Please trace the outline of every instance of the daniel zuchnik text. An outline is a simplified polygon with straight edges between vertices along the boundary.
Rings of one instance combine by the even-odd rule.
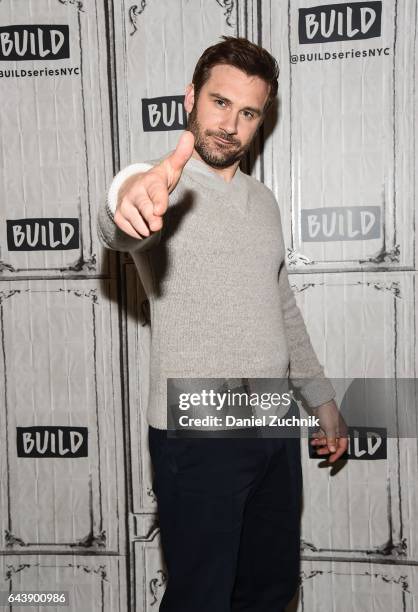
[[[317,417],[311,416],[307,418],[299,418],[294,416],[285,418],[279,418],[278,415],[265,415],[240,418],[229,415],[224,416],[226,417],[218,416],[192,417],[185,415],[181,415],[178,420],[180,426],[184,427],[188,427],[192,426],[197,427],[219,427],[223,426],[236,427],[256,427],[277,426],[281,427],[300,426],[305,426],[312,427],[319,426],[319,421]]]

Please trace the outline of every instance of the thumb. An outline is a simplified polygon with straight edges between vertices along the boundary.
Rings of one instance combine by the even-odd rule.
[[[194,137],[191,132],[186,130],[182,134],[179,140],[175,150],[166,160],[170,164],[171,168],[175,174],[177,181],[185,165],[192,155],[194,148]]]
[[[327,445],[329,449],[331,452],[335,452],[336,450],[336,438],[334,433],[332,434],[328,434],[327,437]]]

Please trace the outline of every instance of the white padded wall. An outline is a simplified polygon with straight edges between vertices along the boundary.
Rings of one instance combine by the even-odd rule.
[[[272,188],[281,210],[291,282],[315,348],[329,376],[346,383],[361,378],[411,379],[417,376],[416,187],[416,0],[391,0],[329,4],[299,0],[138,0],[0,0],[0,87],[1,159],[0,203],[3,221],[0,227],[0,367],[2,408],[0,412],[0,509],[2,569],[0,590],[65,589],[71,593],[71,610],[155,610],[164,592],[166,576],[161,553],[144,412],[148,395],[149,328],[145,296],[130,255],[105,252],[96,235],[96,214],[115,171],[131,162],[156,158],[174,148],[187,118],[181,101],[199,55],[223,34],[243,36],[268,48],[280,65],[278,108],[266,122],[243,167]],[[390,437],[383,459],[363,453],[351,439],[349,457],[339,470],[321,469],[321,461],[310,456],[306,438],[301,442],[304,479],[301,589],[292,611],[416,611],[418,547],[417,439],[416,418],[409,437]],[[23,49],[25,31],[33,45]],[[392,406],[398,415],[400,400]]]

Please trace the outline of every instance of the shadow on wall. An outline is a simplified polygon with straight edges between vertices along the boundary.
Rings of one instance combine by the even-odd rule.
[[[107,253],[109,268],[111,271],[111,278],[118,277],[118,290],[115,291],[108,279],[100,279],[100,290],[103,297],[110,301],[119,303],[119,291],[124,297],[126,294],[125,288],[127,280],[126,276],[123,272],[127,264],[134,266],[133,261],[129,253],[121,253],[101,247]],[[135,291],[138,300],[128,299],[126,305],[128,318],[138,321],[139,324],[143,326],[150,323],[150,313],[149,304],[145,290],[138,274],[135,272],[135,285],[131,286],[131,290]],[[107,268],[99,272],[107,275]]]

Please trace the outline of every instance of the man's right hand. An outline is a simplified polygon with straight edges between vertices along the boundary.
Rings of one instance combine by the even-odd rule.
[[[118,197],[118,202],[114,216],[114,221],[119,228],[132,237],[140,239],[160,230],[163,225],[163,216],[168,209],[169,195],[176,186],[180,178],[185,165],[192,155],[194,147],[194,135],[189,131],[185,131],[181,136],[174,152],[159,164],[142,173],[132,176],[123,183],[119,190]]]

